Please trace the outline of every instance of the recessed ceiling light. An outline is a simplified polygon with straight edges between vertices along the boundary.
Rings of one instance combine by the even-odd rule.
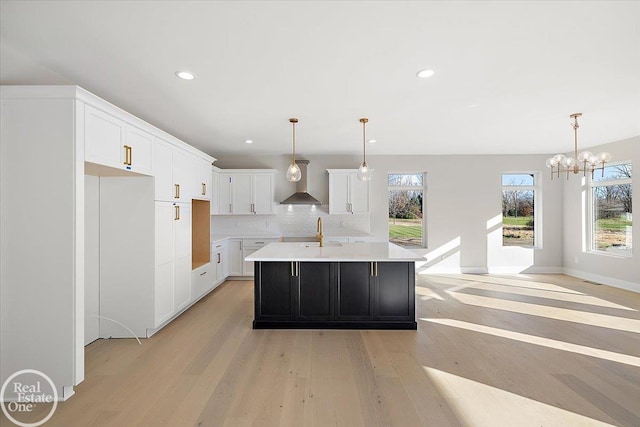
[[[248,140],[244,140],[244,143],[248,144],[252,144],[253,142],[253,140],[247,139]]]
[[[432,70],[426,69],[418,72],[416,75],[419,78],[428,78],[434,75],[434,71]]]
[[[195,75],[193,73],[186,71],[178,71],[174,74],[176,74],[176,76],[184,80],[191,80],[195,79]]]
[[[374,143],[377,141],[374,139],[370,139],[366,142],[370,143]]]

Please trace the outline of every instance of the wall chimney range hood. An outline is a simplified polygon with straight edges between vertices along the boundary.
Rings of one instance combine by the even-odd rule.
[[[321,205],[321,202],[308,193],[307,180],[307,166],[310,162],[307,160],[295,160],[295,162],[298,166],[301,172],[301,179],[296,182],[296,192],[279,204],[315,205]]]

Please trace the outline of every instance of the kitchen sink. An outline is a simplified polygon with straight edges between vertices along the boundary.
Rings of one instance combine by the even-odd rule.
[[[303,247],[319,247],[319,243],[320,242],[317,241],[313,242],[307,242],[301,243],[302,248]],[[342,243],[336,242],[324,242],[323,248],[324,247],[342,247]]]

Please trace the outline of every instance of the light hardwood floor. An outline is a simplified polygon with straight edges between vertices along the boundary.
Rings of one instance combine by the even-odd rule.
[[[69,401],[61,403],[47,426],[480,426],[568,426],[601,425],[640,426],[640,294],[592,284],[563,275],[495,276],[483,275],[417,276],[418,331],[252,330],[253,282],[227,282],[139,347],[135,340],[99,340],[86,347],[86,378]]]

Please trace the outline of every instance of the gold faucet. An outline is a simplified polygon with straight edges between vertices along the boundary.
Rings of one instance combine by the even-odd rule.
[[[320,248],[321,247],[323,247],[323,228],[322,219],[320,216],[317,221],[317,233],[318,233],[316,237],[318,239]]]

